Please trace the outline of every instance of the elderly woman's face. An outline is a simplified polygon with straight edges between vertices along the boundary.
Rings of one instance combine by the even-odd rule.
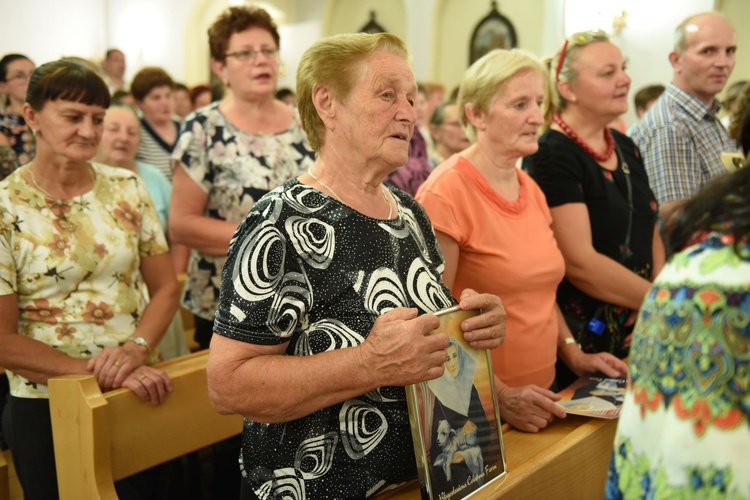
[[[628,108],[628,103],[627,99],[631,81],[626,71],[626,62],[618,47],[609,42],[598,42],[580,48],[579,54],[573,66],[577,77],[570,87],[576,99],[572,104],[568,98],[569,105],[577,105],[595,115],[615,117],[626,112]]]
[[[518,158],[532,154],[538,150],[538,143],[537,132],[544,120],[541,107],[544,100],[544,89],[542,75],[531,69],[522,69],[513,75],[506,83],[505,87],[497,94],[492,102],[489,115],[479,111],[479,115],[473,122],[477,130],[477,143],[484,143],[497,150],[506,157]]]
[[[113,107],[106,112],[102,136],[98,152],[98,157],[103,162],[113,166],[132,167],[138,149],[140,137],[140,123],[134,112],[128,109],[117,107]]]
[[[458,377],[460,367],[457,346],[450,344],[447,349],[447,356],[445,364],[445,368],[450,375],[454,378]]]
[[[408,160],[408,147],[413,132],[416,116],[413,105],[416,94],[416,83],[412,72],[407,62],[399,56],[384,50],[380,50],[361,63],[365,67],[363,76],[359,83],[355,85],[345,102],[341,104],[335,118],[336,126],[330,133],[334,135],[342,134],[352,154],[364,163],[374,162],[382,162],[392,170],[404,165]]]
[[[103,122],[106,110],[102,106],[64,100],[47,101],[41,111],[25,111],[25,115],[30,126],[37,131],[37,149],[49,149],[53,154],[63,157],[71,161],[87,161],[93,158],[97,151],[103,128]]]
[[[242,32],[232,34],[229,39],[226,52],[227,56],[224,62],[219,64],[220,77],[224,83],[230,87],[235,95],[241,98],[245,95],[273,95],[276,90],[278,75],[278,48],[272,36],[267,30],[256,26]]]

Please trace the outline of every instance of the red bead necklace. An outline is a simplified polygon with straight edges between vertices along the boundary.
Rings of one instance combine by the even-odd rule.
[[[598,154],[575,133],[572,129],[560,116],[556,114],[553,119],[558,126],[576,143],[597,161],[601,163],[605,162],[611,158],[615,149],[615,144],[613,136],[609,128],[605,126],[604,133],[604,138],[607,145],[607,149],[603,155]]]

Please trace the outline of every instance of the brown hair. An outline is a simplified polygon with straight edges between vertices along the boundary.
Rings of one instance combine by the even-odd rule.
[[[110,95],[106,84],[96,70],[90,65],[78,59],[68,58],[63,58],[58,60],[44,64],[36,69],[32,74],[27,88],[26,101],[34,110],[41,111],[47,101],[64,100],[83,103],[89,105],[98,105],[108,109],[110,102]]]
[[[208,30],[209,44],[211,56],[214,60],[224,62],[230,38],[233,34],[243,32],[254,27],[266,30],[273,38],[278,49],[280,41],[277,26],[267,11],[259,7],[253,6],[235,6],[227,9],[218,17]]]
[[[324,141],[325,127],[313,103],[312,98],[314,89],[322,84],[328,86],[335,97],[342,101],[346,100],[363,70],[358,63],[380,50],[385,50],[408,60],[408,50],[404,42],[396,36],[388,33],[369,34],[361,33],[336,35],[321,39],[314,43],[302,56],[297,73],[297,88],[298,108],[303,129],[313,150],[319,151]]]
[[[157,67],[145,67],[136,74],[131,84],[131,92],[137,101],[143,101],[148,94],[155,88],[163,86],[167,86],[172,90],[174,87],[174,82],[167,72],[161,68]]]

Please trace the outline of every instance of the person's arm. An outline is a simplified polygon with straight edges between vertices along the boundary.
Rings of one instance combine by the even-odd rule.
[[[171,238],[175,243],[184,245],[209,255],[225,256],[230,243],[238,224],[208,217],[205,212],[208,200],[208,194],[189,176],[180,162],[175,162],[173,182],[173,195],[171,201],[169,220],[169,233]]]
[[[612,354],[605,352],[601,352],[592,354],[584,353],[578,345],[568,327],[557,303],[555,309],[558,325],[558,356],[576,375],[581,376],[591,375],[599,373],[611,378],[625,377],[628,372],[627,364]]]
[[[18,332],[19,316],[17,298],[17,294],[0,295],[0,366],[16,373],[35,383],[46,385],[49,377],[71,374],[90,374],[86,367],[86,360],[73,358],[42,342],[19,334]]]
[[[458,243],[455,239],[443,232],[435,230],[435,235],[439,246],[444,258],[444,271],[442,277],[443,281],[449,289],[452,289],[455,282],[460,252],[460,248]]]
[[[384,314],[377,319],[367,339],[359,346],[320,353],[310,356],[289,356],[285,354],[287,343],[273,346],[250,344],[214,334],[211,343],[207,372],[210,398],[215,409],[221,413],[238,413],[257,422],[272,423],[294,420],[324,408],[383,386],[403,386],[437,378],[443,373],[448,338],[445,334],[425,335],[439,326],[438,317],[428,314],[417,316],[416,309],[399,308]]]
[[[641,304],[650,287],[650,281],[640,277],[614,260],[597,252],[593,246],[587,206],[582,203],[569,203],[550,209],[553,219],[552,228],[566,265],[566,278],[574,285],[585,293],[604,302],[615,304],[634,310],[640,309]]]

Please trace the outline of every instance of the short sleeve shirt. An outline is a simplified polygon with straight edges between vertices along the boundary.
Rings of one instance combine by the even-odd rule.
[[[262,196],[288,180],[304,173],[314,164],[314,153],[310,147],[296,110],[291,128],[277,134],[255,135],[243,131],[234,126],[219,109],[218,101],[189,115],[184,122],[172,157],[181,163],[186,172],[206,193],[208,197],[206,216],[239,224]],[[226,260],[225,256],[208,255],[193,249],[187,271],[188,277],[182,299],[183,305],[196,315],[207,320],[213,320],[218,301],[221,270]]]
[[[28,183],[22,176],[23,169],[18,170],[0,183],[0,295],[16,294],[19,312],[19,334],[38,340],[72,357],[86,359],[93,357],[106,347],[122,345],[135,330],[146,304],[142,290],[143,278],[140,269],[141,258],[167,252],[168,248],[155,211],[143,182],[130,170],[92,163],[96,175],[93,189],[69,201],[53,200]],[[36,384],[14,373],[8,371],[11,395],[27,398],[48,398],[46,385]]]
[[[392,189],[399,205],[398,218],[387,221],[370,218],[294,179],[262,198],[237,230],[222,277],[221,299],[215,322],[215,333],[243,342],[267,345],[287,344],[286,356],[304,356],[357,346],[366,340],[378,316],[396,307],[415,307],[422,313],[439,310],[455,302],[441,280],[443,262],[426,213],[409,195]],[[308,498],[364,498],[417,476],[404,387],[383,387],[323,409],[299,419],[281,424],[261,424],[246,419],[243,437],[242,470],[254,491],[262,497],[280,498],[286,488],[305,493]]]

